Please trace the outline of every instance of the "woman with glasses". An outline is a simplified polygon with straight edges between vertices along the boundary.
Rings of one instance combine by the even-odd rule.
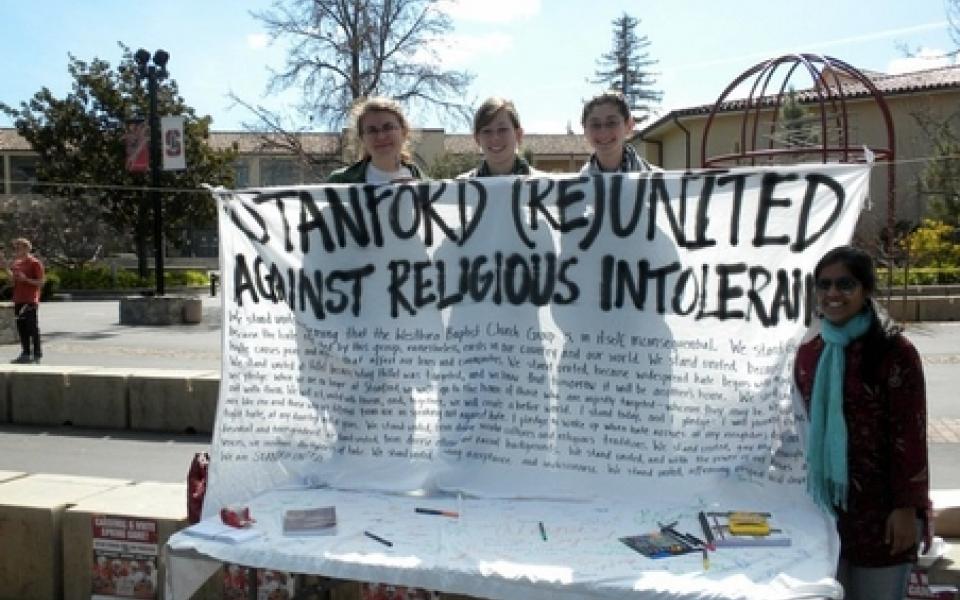
[[[928,547],[927,519],[929,481],[926,436],[926,404],[923,372],[918,352],[881,310],[874,298],[876,285],[873,261],[868,254],[849,245],[833,249],[821,258],[814,271],[817,307],[821,320],[821,334],[799,347],[795,364],[795,379],[808,414],[807,458],[808,466],[808,490],[817,503],[835,516],[841,545],[837,576],[848,599],[890,600],[903,598],[921,537]]]
[[[622,172],[644,172],[660,170],[641,157],[627,140],[633,130],[635,123],[623,95],[617,92],[607,92],[591,98],[584,106],[581,119],[587,141],[594,151],[579,173],[584,174],[592,174]]]
[[[359,102],[352,111],[353,130],[361,149],[361,158],[358,162],[333,172],[328,178],[327,183],[388,183],[424,179],[422,173],[412,161],[408,146],[410,127],[398,103],[388,98],[372,97]]]
[[[458,178],[486,177],[504,175],[536,175],[541,172],[533,168],[517,153],[523,138],[523,131],[516,108],[512,101],[492,96],[482,104],[475,114],[473,125],[474,139],[483,152],[483,158],[479,166],[459,175]]]

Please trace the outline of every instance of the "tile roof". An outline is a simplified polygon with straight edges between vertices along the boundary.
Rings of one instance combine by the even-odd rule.
[[[887,74],[864,70],[860,70],[885,97],[904,94],[942,90],[960,89],[960,65],[955,65],[899,74]],[[645,134],[659,128],[675,116],[707,115],[712,111],[714,103],[678,109],[663,116],[643,129],[641,133]],[[842,87],[844,96],[849,99],[863,98],[870,95],[870,91],[861,83],[843,76]],[[727,101],[720,106],[719,112],[733,111],[745,108],[746,100],[741,98]],[[816,92],[811,88],[796,91],[796,98],[801,102],[813,102],[817,100]],[[772,105],[776,96],[765,96],[762,100],[764,105]]]
[[[273,146],[270,142],[279,138],[276,134],[262,134],[254,132],[211,131],[210,136],[210,145],[216,149],[228,149],[234,147],[242,154],[257,154],[286,153],[285,148]],[[308,132],[296,134],[307,153],[320,155],[325,154],[340,154],[340,133]]]
[[[31,148],[27,141],[19,135],[15,129],[11,128],[0,128],[0,151],[21,150],[29,151]]]

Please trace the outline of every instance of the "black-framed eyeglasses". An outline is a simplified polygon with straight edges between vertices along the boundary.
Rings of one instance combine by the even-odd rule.
[[[364,127],[362,132],[364,136],[368,136],[373,137],[381,133],[389,134],[399,130],[399,126],[391,122],[385,122],[381,127],[373,126],[368,126]]]
[[[829,278],[818,278],[816,281],[816,287],[818,291],[827,292],[833,287],[843,294],[850,294],[855,291],[860,284],[856,279],[848,276],[844,276],[833,279]]]

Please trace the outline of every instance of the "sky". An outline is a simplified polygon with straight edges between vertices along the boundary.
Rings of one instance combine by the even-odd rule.
[[[603,90],[587,81],[595,72],[597,59],[612,46],[612,20],[625,12],[640,19],[638,33],[648,37],[650,57],[658,61],[656,88],[664,93],[657,113],[714,102],[731,81],[758,62],[788,53],[805,52],[829,55],[863,69],[893,73],[955,64],[955,59],[941,56],[957,46],[951,39],[944,0],[807,0],[800,2],[757,0],[718,2],[708,0],[450,0],[446,6],[455,26],[444,46],[443,65],[476,75],[465,98],[475,106],[493,94],[514,100],[527,133],[581,132],[579,117],[583,100]],[[45,86],[61,98],[69,92],[71,81],[66,69],[69,53],[86,62],[98,57],[116,66],[122,56],[118,41],[132,48],[164,49],[170,53],[168,68],[186,102],[202,115],[212,115],[214,131],[240,131],[257,120],[245,108],[234,105],[227,96],[232,91],[252,105],[259,104],[288,116],[291,126],[306,122],[296,113],[297,91],[266,93],[270,72],[284,67],[284,42],[270,40],[251,11],[270,9],[273,0],[173,0],[141,4],[117,0],[43,0],[37,3],[1,0],[0,51],[3,61],[0,101],[17,106]],[[433,114],[411,114],[414,126],[435,128],[445,124]],[[12,119],[0,114],[0,127],[12,127]]]

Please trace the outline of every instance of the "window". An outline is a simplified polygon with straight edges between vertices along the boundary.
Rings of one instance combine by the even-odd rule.
[[[3,155],[0,155],[0,194],[4,194],[7,193],[6,182],[6,162]]]
[[[300,183],[299,170],[295,161],[291,159],[279,158],[266,158],[261,160],[260,186],[277,186],[295,184]]]
[[[248,160],[242,159],[237,159],[232,165],[234,176],[234,188],[243,188],[250,187],[250,165]]]
[[[10,191],[14,194],[25,194],[33,192],[33,185],[38,181],[37,176],[37,171],[39,162],[39,158],[35,156],[10,156]]]

